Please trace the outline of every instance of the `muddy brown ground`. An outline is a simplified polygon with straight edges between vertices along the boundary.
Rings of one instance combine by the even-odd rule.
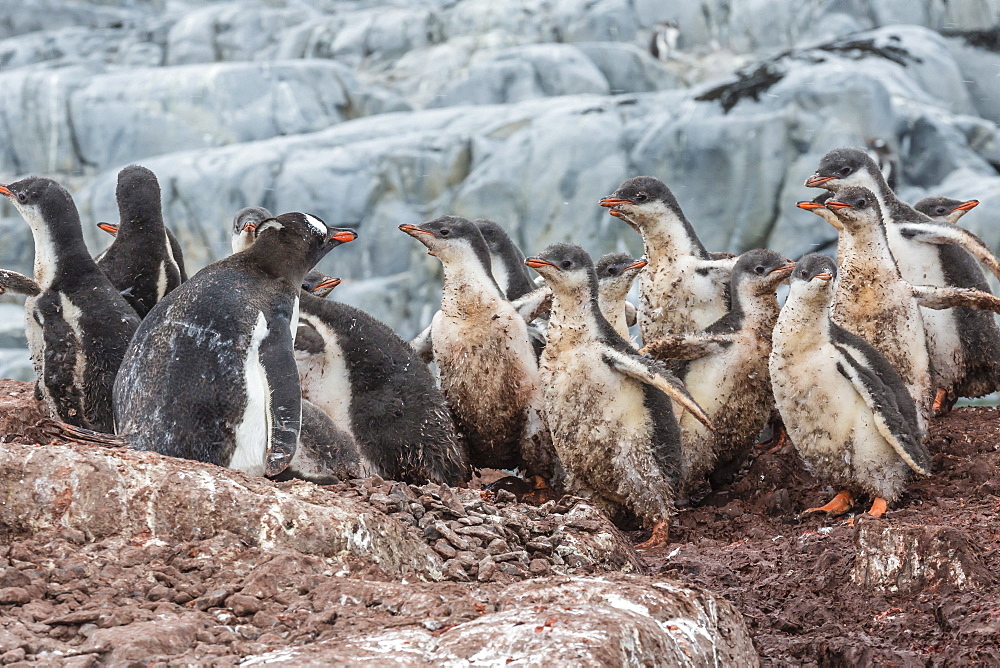
[[[792,449],[758,456],[736,482],[679,513],[672,528],[672,545],[644,555],[653,572],[705,587],[728,598],[742,611],[764,665],[1000,665],[1000,551],[1000,413],[991,408],[962,408],[932,423],[930,445],[934,458],[935,475],[915,483],[884,520],[859,517],[853,522],[799,514],[804,508],[826,502],[834,492],[808,475]],[[265,552],[225,533],[209,540],[170,544],[88,542],[82,532],[67,529],[23,537],[0,527],[0,664],[93,666],[111,659],[117,665],[143,665],[169,655],[166,665],[236,663],[243,657],[340,636],[347,630],[419,627],[438,633],[495,609],[500,583],[404,583],[366,563],[337,561],[293,552]],[[861,532],[877,534],[885,527],[904,535],[927,535],[945,555],[960,555],[966,579],[924,577],[897,593],[854,581]]]

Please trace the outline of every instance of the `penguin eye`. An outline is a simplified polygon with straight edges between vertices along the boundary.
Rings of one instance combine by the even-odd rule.
[[[645,202],[648,198],[648,196],[644,193],[638,193],[633,199],[637,202]]]
[[[17,195],[18,201],[23,204],[26,203],[28,198],[26,193],[20,191]]]
[[[759,275],[763,274],[765,270],[765,267],[761,265],[757,265],[754,269],[754,272]]]
[[[439,231],[439,235],[442,237],[447,237],[450,235],[450,231],[448,228],[444,228]]]
[[[938,206],[935,210],[937,216],[945,215],[947,212],[946,208],[942,206]]]
[[[839,171],[842,176],[846,176],[850,174],[852,169],[848,166],[843,166]]]
[[[618,275],[619,271],[618,268],[614,267],[609,267],[608,270],[609,275],[614,276]]]
[[[860,198],[856,201],[855,206],[855,208],[857,208],[861,209],[866,207],[867,206],[867,202],[864,198]]]
[[[569,260],[563,260],[560,264],[563,269],[568,269],[572,267],[572,262]]]

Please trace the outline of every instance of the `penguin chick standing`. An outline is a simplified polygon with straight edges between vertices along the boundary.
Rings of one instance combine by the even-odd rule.
[[[172,244],[162,218],[160,189],[155,174],[148,169],[137,165],[130,165],[119,172],[116,193],[120,219],[112,244],[98,259],[97,264],[141,318],[161,299],[186,279],[179,247],[175,248],[176,240]]]
[[[927,216],[937,222],[943,222],[955,224],[967,213],[980,204],[978,200],[970,200],[964,201],[938,196],[924,197],[913,205],[914,210]]]
[[[710,255],[698,238],[670,190],[654,177],[640,176],[625,181],[612,195],[601,200],[599,205],[609,208],[609,213],[625,222],[642,236],[648,265],[645,271],[638,276],[640,298],[638,319],[643,341],[650,341],[667,335],[698,332],[726,314],[728,302],[727,291],[730,274],[736,259]]]
[[[602,314],[624,340],[630,341],[628,328],[636,323],[637,317],[635,306],[627,301],[627,295],[637,274],[649,263],[644,259],[636,260],[626,253],[610,253],[599,258],[595,269],[598,281],[598,302]]]
[[[597,279],[590,256],[578,246],[556,243],[525,263],[543,275],[554,296],[550,319],[548,343],[542,357],[541,371],[545,397],[545,408],[557,452],[567,472],[569,492],[588,494],[614,517],[621,509],[636,514],[644,526],[653,528],[653,536],[640,547],[656,547],[666,542],[680,470],[680,430],[671,405],[672,398],[710,426],[710,422],[674,375],[639,354],[617,334],[598,309]]]
[[[537,288],[524,263],[524,255],[501,226],[492,220],[484,219],[475,219],[474,223],[479,229],[489,249],[491,265],[491,272],[500,289],[511,302],[519,299]]]
[[[935,223],[898,199],[869,155],[858,149],[842,148],[828,152],[821,160],[816,173],[806,181],[806,186],[826,188],[838,195],[841,188],[852,186],[866,187],[877,198],[886,228],[888,244],[902,277],[914,285],[952,286],[990,292],[982,270],[976,263],[977,259],[1000,278],[1000,262],[976,236],[955,225]],[[934,408],[946,411],[959,396],[981,396],[1000,388],[1000,329],[991,315],[970,309],[958,308],[951,310],[922,310],[930,358],[933,366]]]
[[[830,304],[835,290],[833,282],[837,267],[829,257],[813,254],[800,259],[792,276],[790,293],[775,326],[769,370],[776,403],[790,436],[803,460],[816,474],[841,490],[831,502],[806,512],[843,513],[850,509],[858,491],[874,498],[869,514],[880,517],[891,503],[896,502],[913,473],[929,475],[931,461],[918,424],[917,409],[903,381],[890,362],[864,340],[843,329],[830,319]]]
[[[537,365],[525,321],[499,288],[490,271],[489,249],[476,225],[463,217],[445,216],[418,226],[401,224],[400,229],[422,243],[444,266],[444,281],[441,308],[434,316],[430,329],[433,358],[440,372],[440,384],[458,430],[468,445],[472,466],[507,469],[523,466],[539,487],[544,479],[552,480],[559,475],[558,463],[542,413],[542,398]]]
[[[248,249],[208,266],[158,303],[142,323],[131,344],[115,384],[114,403],[117,432],[133,448],[215,464],[257,475],[277,475],[290,464],[300,435],[302,409],[300,387],[294,359],[293,339],[297,326],[300,285],[308,271],[331,249],[356,237],[354,231],[331,228],[311,214],[289,213],[265,221],[257,227],[257,241]]]
[[[774,404],[768,372],[768,360],[771,350],[771,335],[780,309],[775,291],[791,274],[795,265],[774,251],[758,249],[740,255],[732,275],[730,312],[698,335],[677,335],[649,343],[640,352],[661,360],[690,360],[677,365],[676,372],[691,395],[713,422],[714,432],[707,429],[688,412],[681,416],[680,423],[683,435],[682,479],[685,490],[694,491],[709,471],[720,470],[723,476],[741,464],[767,422]]]
[[[112,431],[112,386],[129,342],[139,323],[137,315],[98,267],[85,245],[78,212],[69,193],[54,180],[32,177],[0,188],[0,193],[9,199],[31,228],[35,246],[34,277],[39,291],[25,302],[27,340],[42,397],[52,413],[65,423],[106,433]]]

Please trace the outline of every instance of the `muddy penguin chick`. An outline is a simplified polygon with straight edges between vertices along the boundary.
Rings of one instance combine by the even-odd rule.
[[[636,260],[626,253],[611,253],[600,257],[595,268],[598,281],[598,301],[601,312],[619,335],[626,341],[630,341],[628,328],[637,322],[637,314],[635,306],[627,301],[627,295],[637,274],[649,263],[644,259]]]
[[[780,309],[775,291],[791,274],[795,264],[771,250],[756,249],[740,255],[732,272],[730,312],[698,334],[672,336],[652,342],[640,351],[660,360],[686,360],[675,366],[675,372],[714,424],[714,432],[707,429],[688,412],[679,419],[683,435],[682,481],[684,491],[695,491],[708,472],[717,471],[724,477],[740,466],[767,422],[774,404],[768,370],[772,331]]]
[[[839,195],[842,188],[856,186],[868,188],[877,198],[887,234],[888,245],[903,278],[912,284],[971,289],[989,292],[989,287],[978,261],[1000,278],[1000,262],[980,239],[967,230],[956,225],[933,221],[898,199],[869,155],[859,149],[841,148],[829,152],[821,160],[816,173],[805,182],[807,187],[822,187]],[[1000,389],[1000,329],[991,315],[971,309],[933,310],[921,308],[935,387],[933,406],[936,411],[947,411],[959,396],[977,397]]]
[[[30,177],[6,186],[0,186],[0,194],[8,198],[30,227],[34,241],[34,285],[11,279],[10,288],[16,284],[30,292],[38,289],[24,302],[28,346],[38,381],[36,387],[52,414],[70,425],[105,432],[113,431],[112,386],[130,340],[140,322],[138,316],[93,260],[85,244],[78,212],[70,194],[59,184],[51,179]]]
[[[826,256],[814,254],[800,259],[792,275],[790,292],[776,324],[769,366],[775,401],[793,443],[809,468],[840,491],[830,503],[807,511],[840,514],[850,510],[855,495],[862,492],[874,498],[869,513],[878,517],[900,496],[913,473],[927,475],[930,471],[930,454],[924,446],[915,405],[902,378],[884,356],[865,341],[832,322],[829,309],[835,292],[836,264]]]
[[[627,180],[611,195],[601,200],[600,205],[609,209],[609,213],[625,222],[642,236],[648,266],[637,278],[639,293],[638,320],[643,341],[651,341],[669,334],[695,333],[725,315],[727,308],[727,291],[730,274],[736,259],[708,253],[668,187],[656,178],[641,176]]]
[[[490,271],[489,249],[477,226],[467,219],[455,216],[444,216],[420,225],[401,225],[400,230],[415,238],[443,263],[444,279],[441,307],[434,317],[430,329],[432,355],[440,373],[440,385],[459,432],[468,446],[473,468],[524,469],[541,487],[542,479],[553,480],[562,475],[542,413],[542,398],[537,365],[526,322],[500,289]]]
[[[979,204],[979,200],[969,200],[963,201],[940,196],[924,197],[913,205],[914,210],[927,216],[937,222],[943,222],[957,224],[960,219]]]
[[[489,249],[491,265],[491,273],[508,300],[514,301],[535,290],[537,286],[532,282],[532,277],[524,264],[524,255],[502,227],[496,222],[486,219],[477,219],[472,222],[478,227]]]
[[[161,207],[161,192],[156,176],[150,169],[136,165],[130,165],[119,171],[116,192],[120,223],[114,227],[114,240],[109,248],[97,258],[97,264],[140,317],[144,317],[155,304],[187,278],[179,245],[164,225]],[[101,224],[101,228],[110,233],[112,227]]]
[[[321,219],[307,213],[287,213],[264,221],[256,228],[257,240],[250,248],[211,264],[164,298],[150,311],[133,338],[115,383],[114,403],[117,431],[131,448],[212,463],[256,475],[276,476],[286,469],[294,457],[301,430],[302,398],[292,341],[298,326],[300,287],[308,271],[334,247],[357,238],[354,231],[328,227]]]
[[[638,355],[629,343],[620,337],[599,311],[596,274],[590,256],[578,246],[555,244],[525,262],[541,274],[553,291],[548,343],[542,357],[541,368],[547,414],[554,444],[567,473],[569,492],[588,495],[615,517],[621,510],[635,514],[654,534],[642,547],[660,546],[667,541],[681,463],[680,430],[671,403],[672,399],[710,425],[709,420],[675,377],[653,361]]]

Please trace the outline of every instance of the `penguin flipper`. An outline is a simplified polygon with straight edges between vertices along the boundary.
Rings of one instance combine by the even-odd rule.
[[[512,304],[526,323],[530,323],[539,317],[549,312],[551,308],[553,298],[551,289],[544,287],[534,290],[527,294],[512,302]]]
[[[630,327],[635,325],[637,321],[637,307],[633,304],[626,300],[624,305],[625,311],[626,325]]]
[[[271,436],[265,456],[265,475],[269,477],[279,474],[288,466],[294,457],[301,429],[302,404],[301,391],[294,354],[294,344],[290,327],[290,319],[274,318],[270,324],[268,334],[260,344],[259,358],[265,373],[270,397],[271,418],[270,425]]]
[[[0,295],[8,291],[29,296],[37,296],[41,291],[40,287],[33,279],[19,273],[7,270],[0,270]]]
[[[848,379],[871,410],[877,430],[893,448],[912,470],[922,475],[929,475],[931,470],[931,456],[925,445],[918,425],[916,407],[912,399],[905,391],[905,385],[897,373],[894,378],[888,375],[889,382],[895,381],[904,392],[893,391],[888,382],[885,370],[874,365],[870,351],[845,343],[835,343],[834,347],[838,353],[837,368],[844,377]],[[891,367],[883,358],[884,365]]]
[[[649,343],[639,350],[640,355],[647,355],[658,360],[692,360],[699,359],[713,353],[732,342],[733,335],[669,335]]]
[[[981,310],[987,310],[996,313],[1000,313],[1000,298],[984,291],[968,288],[944,287],[924,285],[919,286],[913,285],[913,295],[920,306],[938,310],[956,307],[966,307]]]
[[[935,244],[952,244],[961,246],[987,268],[995,276],[1000,280],[1000,260],[993,254],[989,248],[978,236],[967,230],[954,224],[926,221],[928,222],[911,222],[899,224],[899,229],[903,236],[920,242]]]
[[[733,270],[735,266],[739,256],[728,253],[719,253],[718,252],[709,254],[710,259],[698,261],[695,271],[710,273],[730,274]]]
[[[432,331],[432,325],[428,325],[425,329],[412,340],[409,344],[416,356],[426,363],[430,364],[433,360]]]
[[[670,372],[653,361],[635,354],[629,354],[621,352],[609,346],[605,346],[602,351],[602,358],[608,366],[636,380],[655,387],[663,392],[670,398],[684,408],[709,429],[715,431],[711,421],[687,390],[683,383]]]

